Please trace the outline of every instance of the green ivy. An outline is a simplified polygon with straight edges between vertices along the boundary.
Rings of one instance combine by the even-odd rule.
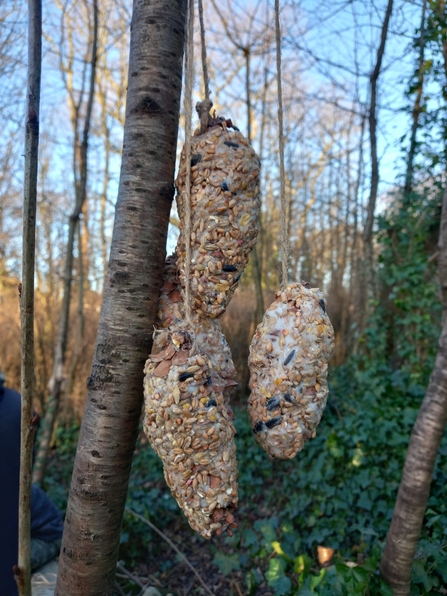
[[[330,398],[316,437],[291,461],[270,460],[254,439],[245,409],[236,409],[236,440],[239,465],[239,528],[232,537],[216,541],[213,561],[223,574],[243,576],[247,594],[255,595],[261,583],[267,583],[277,596],[337,596],[352,595],[391,596],[391,591],[379,578],[378,567],[384,542],[390,523],[409,439],[434,362],[440,328],[440,310],[435,259],[429,259],[436,249],[440,207],[439,197],[413,195],[404,206],[398,204],[379,218],[377,240],[379,263],[377,274],[377,296],[356,354],[342,366],[330,369]],[[434,471],[432,488],[413,570],[411,595],[434,594],[447,584],[447,441],[444,437]],[[181,514],[164,481],[161,462],[141,436],[133,462],[127,505],[162,528],[181,518]],[[157,541],[152,541],[151,531],[126,512],[123,523],[120,556],[130,568],[143,558],[157,554]],[[67,486],[76,430],[60,431],[57,436],[57,453],[64,470],[52,466],[47,485],[53,497],[61,503],[60,486]],[[333,563],[328,568],[318,565],[317,548],[320,544],[335,550]]]

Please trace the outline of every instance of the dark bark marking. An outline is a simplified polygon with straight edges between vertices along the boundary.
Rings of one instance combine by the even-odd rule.
[[[128,272],[122,271],[116,271],[115,273],[114,271],[113,277],[115,278],[124,280],[129,278],[130,276]]]
[[[96,390],[100,389],[107,383],[113,381],[113,376],[105,366],[100,366],[94,363],[91,374],[87,379],[87,388],[90,390]]]
[[[157,101],[148,95],[139,100],[135,107],[131,111],[132,114],[142,114],[153,115],[161,113],[162,109]]]

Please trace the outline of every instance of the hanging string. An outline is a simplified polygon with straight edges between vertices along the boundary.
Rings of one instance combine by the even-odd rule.
[[[185,188],[183,192],[183,199],[185,216],[184,223],[185,263],[185,286],[184,290],[185,300],[185,315],[186,321],[190,326],[192,323],[192,317],[190,285],[191,257],[191,151],[191,132],[192,110],[193,70],[194,46],[194,0],[189,0],[188,5],[187,39],[186,43],[185,60],[185,85],[184,100],[185,122],[185,159],[186,173]]]
[[[201,45],[201,54],[204,84],[205,99],[210,100],[210,91],[209,84],[210,80],[207,65],[207,60],[206,47],[205,32],[203,10],[203,4],[202,0],[198,0],[199,16],[200,25]]]
[[[275,21],[276,43],[277,81],[278,103],[279,146],[280,184],[280,223],[282,274],[282,282],[281,287],[285,287],[288,282],[288,264],[289,244],[287,218],[288,205],[286,200],[285,183],[284,150],[283,110],[282,94],[281,41],[279,0],[275,0]]]
[[[203,4],[202,0],[198,0],[198,2],[201,43],[201,55],[204,85],[205,100],[195,105],[200,119],[200,134],[206,132],[209,123],[210,113],[213,103],[210,98],[210,87],[209,85],[210,81],[207,64],[206,43],[203,10]]]

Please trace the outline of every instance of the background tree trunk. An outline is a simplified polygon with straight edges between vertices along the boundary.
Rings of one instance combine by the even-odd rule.
[[[18,565],[14,570],[19,596],[31,596],[31,560],[30,556],[31,524],[31,486],[32,456],[34,435],[37,427],[37,418],[33,414],[34,382],[34,278],[35,262],[37,194],[40,95],[41,87],[42,37],[42,9],[41,0],[30,0],[28,10],[28,64],[27,111],[25,145],[25,166],[22,253],[22,284],[20,300],[21,312],[21,442],[20,462]]]
[[[128,95],[120,183],[108,271],[91,374],[87,382],[88,393],[75,462],[66,517],[56,594],[60,596],[85,595],[97,596],[113,594],[115,570],[120,534],[120,529],[142,403],[143,366],[151,347],[151,331],[156,318],[159,290],[162,283],[166,239],[172,198],[180,99],[186,11],[186,0],[159,0],[148,3],[141,0],[134,0],[130,54]]]
[[[442,295],[442,329],[435,366],[421,407],[411,437],[393,516],[380,567],[382,576],[391,586],[396,596],[407,596],[410,592],[411,571],[424,516],[435,462],[440,443],[447,420],[447,188],[443,202],[439,242],[438,269]]]
[[[424,78],[424,61],[425,39],[425,26],[426,0],[423,0],[420,30],[419,45],[418,78],[418,83],[417,90],[412,113],[413,118],[410,139],[410,143],[408,155],[404,192],[404,202],[408,206],[408,196],[412,189],[414,165],[414,160],[416,152],[416,140],[419,123],[419,119],[421,112],[421,108]]]
[[[377,86],[384,54],[389,25],[393,6],[393,0],[388,0],[386,11],[381,33],[381,39],[377,54],[376,63],[373,71],[370,77],[370,100],[369,121],[370,135],[371,157],[371,182],[370,195],[367,210],[367,217],[363,234],[365,257],[366,276],[368,289],[372,288],[373,282],[373,254],[372,235],[378,190],[379,178],[379,167],[377,151]]]
[[[93,0],[93,34],[89,91],[81,146],[80,151],[79,178],[76,177],[76,168],[74,168],[75,180],[75,208],[69,219],[69,230],[65,261],[63,298],[54,356],[53,371],[51,382],[51,393],[48,400],[34,468],[33,481],[39,485],[43,480],[48,452],[54,425],[57,415],[64,378],[64,368],[68,337],[72,279],[73,275],[73,254],[76,229],[81,226],[80,217],[85,202],[87,189],[88,153],[88,145],[90,126],[94,97],[96,70],[98,34],[98,0]],[[82,257],[81,241],[78,247],[81,261]],[[75,133],[75,142],[74,153],[77,153]],[[80,284],[84,281],[81,276]],[[82,301],[80,307],[82,313]],[[79,110],[76,116],[79,117]]]
[[[260,259],[260,237],[262,232],[260,228],[259,232],[258,241],[255,245],[252,252],[254,281],[256,297],[256,307],[254,315],[254,327],[256,327],[261,320],[264,314],[264,305],[262,285],[262,269]],[[252,142],[251,120],[252,120],[251,94],[250,87],[250,61],[251,55],[249,45],[243,51],[245,62],[246,71],[245,75],[246,93],[247,127],[247,137],[250,143]]]

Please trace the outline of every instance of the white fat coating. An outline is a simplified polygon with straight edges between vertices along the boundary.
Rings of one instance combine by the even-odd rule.
[[[326,403],[328,392],[327,376],[328,362],[333,350],[334,342],[333,328],[325,309],[325,303],[321,292],[315,288],[309,289],[306,284],[294,283],[276,294],[275,300],[267,310],[251,342],[249,361],[251,394],[248,403],[249,416],[256,439],[271,456],[283,459],[293,458],[309,438],[315,436],[315,429],[320,421]]]

